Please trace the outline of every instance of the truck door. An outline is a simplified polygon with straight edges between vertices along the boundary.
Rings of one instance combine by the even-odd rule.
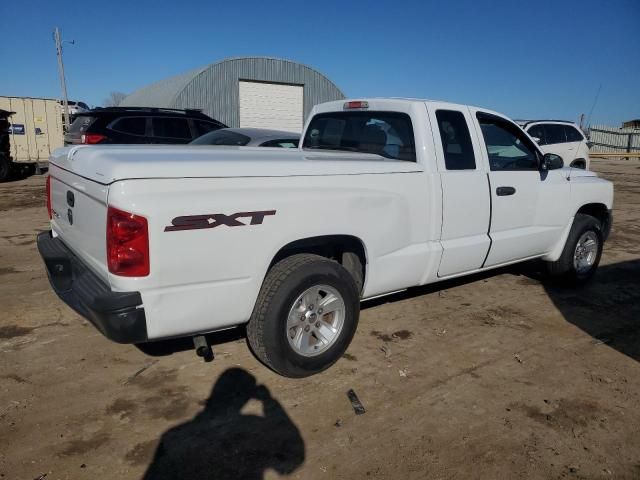
[[[442,219],[441,243],[443,252],[437,275],[442,277],[478,269],[482,266],[490,245],[490,239],[488,235],[490,216],[490,196],[486,168],[482,159],[479,142],[475,130],[469,127],[471,118],[468,109],[445,104],[429,103],[430,122],[433,127],[433,132],[438,168],[441,177],[443,210]]]
[[[483,266],[488,267],[543,254],[549,251],[558,239],[567,222],[568,214],[570,189],[565,172],[561,170],[539,171],[539,164],[541,153],[527,135],[512,122],[502,117],[481,111],[474,111],[486,148],[484,153],[488,161],[491,198],[491,225],[490,230],[491,248]]]

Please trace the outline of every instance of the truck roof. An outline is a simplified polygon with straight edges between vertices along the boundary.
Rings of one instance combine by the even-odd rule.
[[[403,104],[413,104],[436,103],[442,106],[456,109],[470,107],[478,109],[501,116],[504,116],[497,112],[493,112],[492,110],[476,106],[431,99],[404,97],[364,97],[360,98],[350,98],[323,103],[316,106],[316,110],[325,111],[343,110],[344,103],[358,101],[368,102],[380,106],[388,107],[392,111],[394,105]]]

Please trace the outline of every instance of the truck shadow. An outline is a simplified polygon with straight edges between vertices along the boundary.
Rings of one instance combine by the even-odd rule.
[[[567,321],[592,336],[595,343],[603,343],[635,360],[640,362],[640,258],[610,265],[600,266],[591,282],[582,288],[574,289],[563,288],[544,283],[546,292]]]
[[[364,302],[361,309],[371,308],[382,304],[424,295],[474,282],[502,274],[508,274],[527,277],[542,284],[547,294],[566,321],[576,326],[593,337],[595,343],[603,343],[640,362],[640,259],[600,266],[591,282],[585,286],[574,288],[562,287],[547,280],[539,262],[531,262],[420,287],[413,288],[400,293]]]
[[[151,463],[143,477],[147,480],[190,479],[208,480],[219,479],[237,479],[258,480],[263,478],[266,469],[272,469],[281,475],[293,473],[305,460],[305,446],[302,436],[279,402],[272,397],[266,386],[257,384],[255,377],[241,368],[231,368],[222,373],[215,385],[201,412],[191,420],[168,430],[162,436]],[[242,413],[243,409],[250,400],[257,400],[262,405],[263,415]]]
[[[548,282],[543,275],[540,262],[529,262],[471,275],[424,286],[411,288],[405,291],[371,300],[364,301],[361,306],[362,310],[390,303],[425,295],[505,274],[527,277],[542,284],[549,297],[567,321],[594,337],[595,341],[607,344],[634,359],[640,362],[640,259],[600,266],[595,276],[587,286],[576,288],[564,288]],[[189,338],[147,344],[138,346],[143,352],[154,356],[169,355],[175,352],[193,349],[193,341]],[[232,341],[243,340],[246,336],[244,326],[228,330],[207,334],[207,338],[211,345],[215,345]]]
[[[134,345],[134,346],[147,355],[157,357],[168,356],[183,351],[194,350],[194,345],[191,337],[183,337],[181,338],[170,339]],[[217,332],[210,333],[205,335],[209,344],[213,347],[218,345],[235,341],[244,341],[246,337],[246,330],[244,326],[237,327]]]

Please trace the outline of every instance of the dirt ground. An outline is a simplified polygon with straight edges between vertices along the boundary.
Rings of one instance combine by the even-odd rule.
[[[208,478],[391,479],[640,478],[640,162],[593,160],[595,170],[616,183],[615,223],[594,283],[580,291],[549,288],[539,282],[533,268],[516,268],[408,292],[364,305],[356,338],[346,354],[331,370],[301,381],[281,378],[263,367],[250,353],[240,330],[213,337],[217,359],[205,364],[181,342],[171,342],[150,356],[132,346],[113,344],[58,300],[51,290],[35,246],[35,233],[47,228],[43,176],[0,185],[0,479],[61,479]],[[353,388],[367,411],[357,417],[346,394]]]

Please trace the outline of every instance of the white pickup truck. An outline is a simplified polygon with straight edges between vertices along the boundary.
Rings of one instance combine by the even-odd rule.
[[[173,337],[192,336],[201,347],[204,333],[246,324],[249,345],[260,360],[283,376],[300,377],[319,372],[334,363],[347,348],[357,328],[360,301],[400,290],[536,258],[546,261],[551,275],[573,284],[588,281],[597,267],[611,223],[613,185],[587,170],[560,167],[563,159],[553,154],[543,155],[529,136],[511,120],[497,113],[473,107],[432,101],[396,99],[372,99],[325,103],[314,108],[305,127],[300,149],[190,146],[79,146],[57,150],[51,159],[47,186],[51,231],[38,235],[38,246],[56,294],[111,339],[123,343],[141,343]]]

